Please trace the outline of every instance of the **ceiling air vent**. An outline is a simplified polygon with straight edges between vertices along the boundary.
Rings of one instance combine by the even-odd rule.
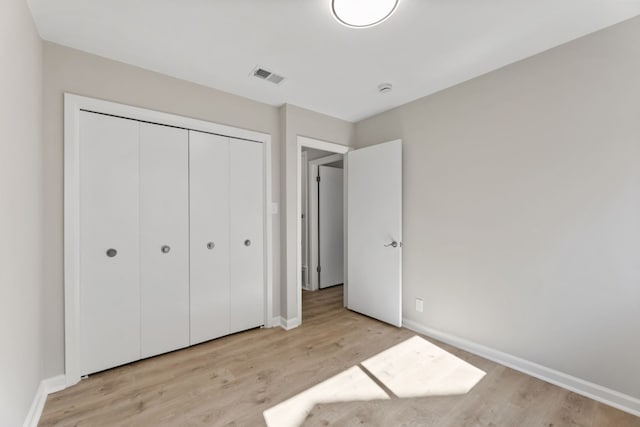
[[[275,84],[280,84],[285,78],[282,76],[276,74],[263,68],[258,66],[252,71],[252,75],[260,79],[268,81]]]

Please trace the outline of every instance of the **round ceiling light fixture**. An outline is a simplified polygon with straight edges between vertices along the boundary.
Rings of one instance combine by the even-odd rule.
[[[343,25],[354,28],[366,28],[374,26],[386,20],[394,13],[398,6],[399,0],[332,0],[332,12],[335,18]]]

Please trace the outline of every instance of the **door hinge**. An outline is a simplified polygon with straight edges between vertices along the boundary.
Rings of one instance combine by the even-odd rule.
[[[321,271],[321,267],[319,266],[317,266],[317,272],[320,273]]]
[[[320,182],[321,181],[320,176],[317,176],[316,179],[317,182]]]

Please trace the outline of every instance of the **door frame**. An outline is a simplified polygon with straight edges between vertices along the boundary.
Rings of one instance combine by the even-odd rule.
[[[309,282],[310,286],[309,290],[314,291],[319,289],[319,276],[315,269],[319,262],[319,237],[318,233],[319,217],[317,212],[318,208],[318,189],[317,185],[313,185],[316,181],[319,166],[334,162],[340,160],[344,160],[345,154],[333,154],[328,156],[313,160],[308,161],[308,179],[307,183],[308,189],[307,198],[308,198],[307,221],[308,230],[307,235],[307,244],[308,254],[307,259],[308,269],[308,275],[311,279]]]
[[[295,202],[296,210],[296,262],[294,267],[296,272],[296,311],[297,315],[295,319],[287,319],[285,329],[291,329],[299,326],[302,322],[302,249],[302,245],[301,196],[301,159],[302,147],[312,148],[343,155],[352,150],[354,148],[343,145],[298,135],[296,145],[296,198]],[[345,278],[347,266],[346,257],[346,248],[347,242],[345,237]],[[346,203],[345,206],[345,236],[347,227],[346,218]],[[346,289],[348,285],[345,280],[344,290],[346,295]],[[347,189],[345,184],[344,198],[347,194]],[[345,175],[346,173],[346,163],[345,165]]]
[[[272,252],[272,184],[271,135],[191,118],[68,93],[64,93],[64,242],[65,366],[65,386],[70,386],[80,381],[79,351],[80,325],[80,302],[79,298],[80,284],[80,241],[79,237],[80,203],[80,110],[111,115],[131,119],[188,129],[263,143],[264,179],[264,209],[264,231],[265,327],[274,327],[272,308],[273,301]]]
[[[301,272],[303,279],[302,288],[306,290],[312,290],[309,272],[309,256],[310,252],[309,241],[309,229],[310,231],[309,222],[309,191],[310,187],[307,179],[307,184],[305,184],[303,177],[309,178],[309,174],[307,156],[308,158],[307,152],[303,151],[301,153],[301,177],[302,181],[301,190],[301,197],[300,201],[301,205],[301,225],[303,222],[305,226],[301,226],[301,241],[306,243],[306,247],[302,248],[301,254],[302,258],[301,265]],[[306,275],[304,268],[306,264]]]

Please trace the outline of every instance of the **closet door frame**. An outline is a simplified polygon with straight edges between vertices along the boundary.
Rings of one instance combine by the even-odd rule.
[[[264,181],[264,206],[263,210],[264,226],[264,243],[265,327],[280,326],[272,314],[273,288],[272,277],[272,198],[271,135],[195,119],[72,94],[64,93],[64,266],[65,340],[65,388],[80,382],[80,251],[80,111],[87,111],[147,122],[160,124],[263,143]]]

